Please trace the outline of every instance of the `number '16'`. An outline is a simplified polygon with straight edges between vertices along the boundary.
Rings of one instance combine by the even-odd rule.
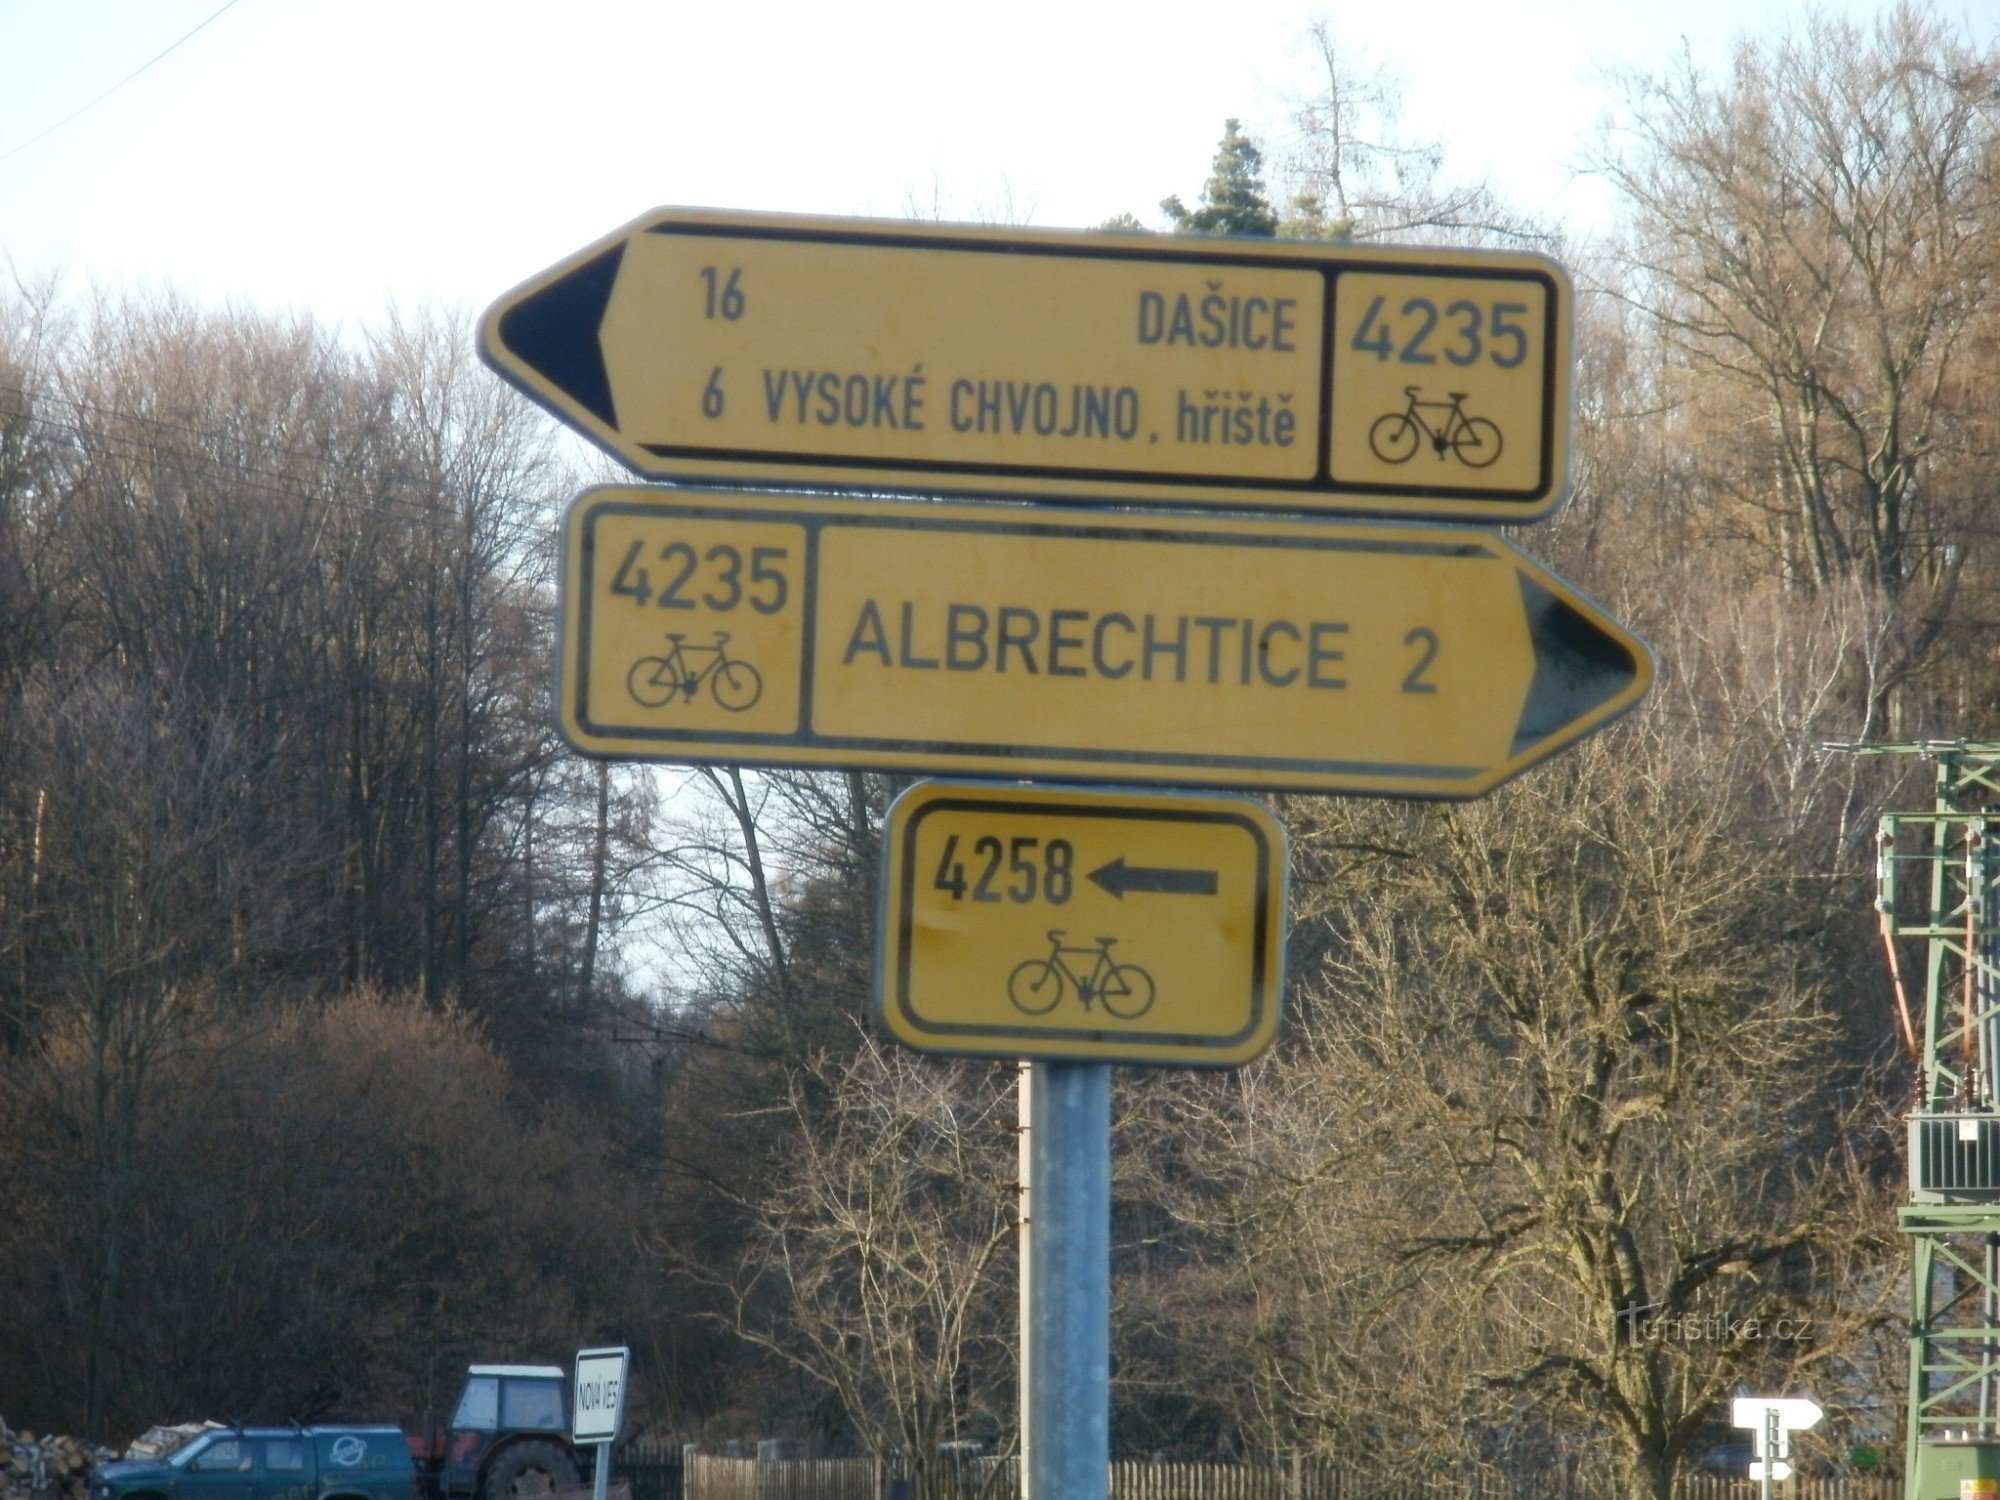
[[[741,286],[742,271],[740,267],[730,268],[725,274],[716,266],[705,266],[699,271],[705,287],[704,317],[708,319],[722,318],[733,322],[742,318],[746,309],[746,298]]]

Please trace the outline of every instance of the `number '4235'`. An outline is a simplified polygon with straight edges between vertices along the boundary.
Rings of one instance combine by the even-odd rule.
[[[1505,370],[1517,367],[1527,359],[1530,348],[1529,331],[1523,322],[1530,308],[1520,301],[1481,302],[1463,298],[1441,305],[1429,297],[1414,297],[1404,300],[1392,315],[1386,296],[1372,298],[1352,339],[1350,347],[1386,362],[1392,358],[1404,364],[1435,365],[1441,360],[1453,366],[1468,367],[1485,360]]]
[[[610,593],[632,599],[635,605],[672,609],[694,609],[699,605],[722,613],[746,604],[758,613],[775,614],[784,608],[788,597],[788,578],[784,566],[789,548],[763,545],[745,551],[729,544],[712,545],[704,553],[685,541],[668,542],[648,559],[646,542],[632,542],[610,582]],[[651,562],[662,565],[661,582],[655,595]]]

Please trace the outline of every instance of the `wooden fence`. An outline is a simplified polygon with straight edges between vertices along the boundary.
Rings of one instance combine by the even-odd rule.
[[[1120,1461],[1111,1465],[1111,1500],[1618,1500],[1589,1488],[1540,1477],[1518,1480],[1484,1473],[1385,1480],[1334,1465],[1295,1463],[1276,1466]],[[973,1461],[934,1472],[926,1493],[919,1493],[908,1476],[871,1458],[775,1461],[690,1454],[684,1472],[685,1500],[1010,1500],[1019,1493],[1016,1462]],[[1780,1500],[1901,1500],[1901,1481],[1892,1477],[1844,1476],[1790,1481],[1779,1487]],[[1760,1486],[1747,1480],[1698,1473],[1681,1479],[1675,1500],[1760,1500]]]
[[[692,1454],[687,1457],[684,1478],[686,1500],[884,1500],[887,1478],[877,1461],[868,1458],[767,1461]]]
[[[1845,1475],[1837,1477],[1799,1478],[1776,1485],[1776,1492],[1781,1500],[1901,1500],[1903,1489],[1901,1477],[1892,1475],[1876,1476]],[[1702,1474],[1684,1478],[1677,1489],[1677,1500],[1760,1500],[1761,1486],[1753,1481],[1716,1475]]]

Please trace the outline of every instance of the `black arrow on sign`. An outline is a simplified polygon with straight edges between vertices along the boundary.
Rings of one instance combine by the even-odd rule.
[[[1121,856],[1089,873],[1088,878],[1116,899],[1122,900],[1126,892],[1198,895],[1213,895],[1217,893],[1218,873],[1212,870],[1182,869],[1127,865]]]
[[[501,346],[583,409],[614,430],[618,428],[618,417],[598,336],[622,263],[624,245],[620,243],[537,291],[507,306],[498,319],[496,333]]]
[[[1640,671],[1640,659],[1628,637],[1612,633],[1607,620],[1590,617],[1521,571],[1518,578],[1536,665],[1511,751],[1515,757],[1557,737],[1603,703],[1628,690]]]

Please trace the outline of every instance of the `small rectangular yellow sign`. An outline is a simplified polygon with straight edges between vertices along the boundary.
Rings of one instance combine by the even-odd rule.
[[[876,1017],[892,1036],[918,1050],[957,1055],[1034,1057],[1157,1065],[1231,1066],[1250,1061],[1270,1044],[1280,1018],[1287,862],[1283,830],[1263,807],[1246,799],[925,781],[902,794],[887,818],[878,922]]]
[[[1542,256],[1488,251],[1001,229],[667,209],[640,219],[504,296],[482,321],[481,352],[500,374],[648,478],[929,495],[1065,497],[1194,506],[1532,521],[1559,504],[1569,477],[1573,296],[1563,268]]]
[[[1472,798],[1636,703],[1651,675],[1645,647],[1489,529],[1061,510],[1042,507],[608,488],[584,494],[566,517],[559,675],[560,726],[577,749],[601,755],[1174,785]]]
[[[1340,483],[1387,489],[1425,483],[1490,488],[1497,493],[1531,493],[1540,484],[1545,455],[1536,436],[1544,412],[1547,371],[1539,333],[1550,321],[1553,284],[1528,277],[1418,276],[1399,271],[1355,273],[1341,277],[1334,325],[1331,424],[1332,475]]]

